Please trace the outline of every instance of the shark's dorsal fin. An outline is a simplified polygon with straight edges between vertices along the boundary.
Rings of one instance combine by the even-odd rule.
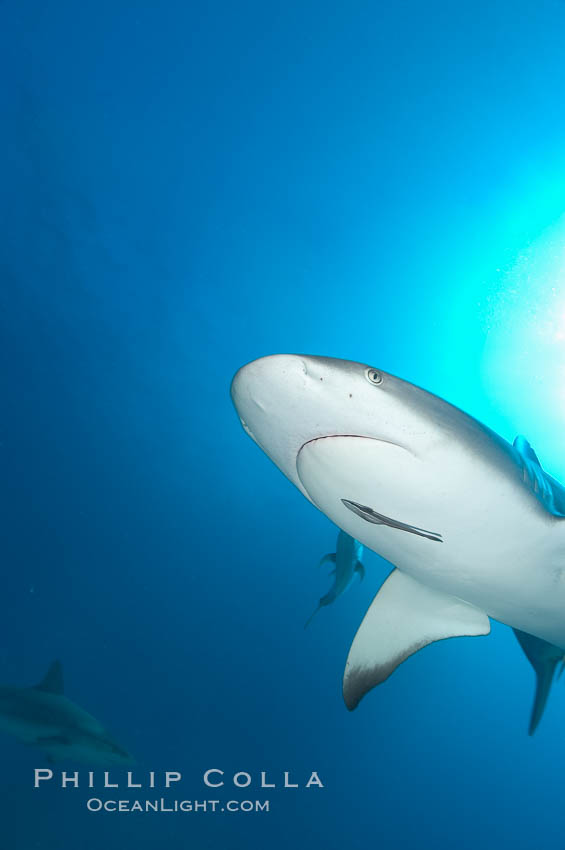
[[[62,667],[60,662],[57,660],[52,663],[47,673],[41,682],[34,687],[37,689],[49,693],[59,695],[63,695],[64,691]]]
[[[515,439],[513,445],[518,454],[518,461],[522,470],[522,475],[524,482],[549,512],[558,517],[565,517],[565,488],[544,471],[534,450],[525,437],[518,435]]]
[[[526,656],[530,662],[536,674],[536,689],[529,727],[529,734],[533,735],[542,717],[550,690],[557,663],[562,660],[565,654],[563,650],[542,639],[517,629],[513,630]]]
[[[450,637],[461,636],[484,635],[490,633],[490,620],[484,612],[467,603],[447,594],[426,587],[405,573],[395,569],[380,588],[361,624],[351,647],[345,669],[343,687],[344,700],[349,709],[353,710],[368,691],[385,680],[405,659],[430,643]]]
[[[514,441],[514,446],[524,459],[529,461],[541,468],[541,464],[534,450],[525,437],[521,435],[517,435]]]

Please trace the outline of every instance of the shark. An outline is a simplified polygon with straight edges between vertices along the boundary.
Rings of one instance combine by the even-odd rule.
[[[557,665],[565,655],[565,488],[545,471],[527,440],[520,436],[511,443],[457,407],[418,386],[368,364],[321,356],[277,354],[256,359],[238,370],[231,383],[231,396],[244,430],[306,498],[344,532],[388,561],[392,568],[369,607],[350,646],[343,678],[343,700],[352,711],[368,692],[385,681],[407,659],[433,642],[455,637],[488,635],[493,619],[512,628],[537,677],[529,730],[532,735],[542,716]]]
[[[95,718],[64,695],[62,666],[59,661],[54,661],[39,684],[31,687],[0,686],[0,731],[10,734],[25,744],[38,747],[46,754],[48,762],[53,763],[60,760],[70,760],[86,764],[127,766],[135,763],[131,755],[115,741]]]
[[[334,570],[329,574],[335,576],[333,585],[328,592],[319,601],[318,605],[305,624],[305,629],[320,609],[332,603],[349,588],[356,573],[362,581],[365,575],[365,568],[360,559],[362,554],[363,547],[360,543],[341,529],[338,534],[336,549],[336,553],[329,553],[323,556],[319,563],[319,567],[328,562],[335,564]]]

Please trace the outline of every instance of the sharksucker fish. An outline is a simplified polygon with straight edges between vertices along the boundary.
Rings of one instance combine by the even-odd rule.
[[[346,499],[342,499],[343,504],[354,513],[361,517],[367,521],[379,525],[384,525],[418,535],[439,542],[443,542],[442,537],[440,534],[425,530],[393,519],[378,513],[371,508]]]
[[[326,357],[275,354],[255,360],[236,372],[230,392],[244,430],[307,498],[347,534],[395,565],[376,595],[353,640],[344,672],[343,689],[346,706],[353,710],[368,691],[385,680],[406,658],[433,642],[450,637],[488,635],[492,618],[512,627],[538,678],[529,731],[534,732],[542,714],[556,666],[565,653],[565,489],[543,470],[533,449],[522,436],[511,444],[477,420],[442,399],[406,381],[368,365]]]
[[[46,754],[50,763],[65,759],[87,764],[116,765],[132,765],[134,761],[128,752],[118,745],[97,720],[64,695],[62,667],[56,660],[50,667],[45,677],[38,685],[31,687],[0,686],[0,731],[10,734],[26,744],[38,747]]]
[[[359,542],[341,530],[337,539],[336,552],[324,555],[320,562],[320,566],[327,562],[334,564],[334,569],[331,574],[334,578],[334,582],[331,588],[320,600],[318,605],[305,624],[305,629],[320,609],[332,603],[349,588],[356,574],[362,581],[366,572],[360,559],[362,554],[363,547]]]

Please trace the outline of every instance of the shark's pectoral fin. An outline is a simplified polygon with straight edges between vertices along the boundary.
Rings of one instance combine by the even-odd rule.
[[[368,691],[385,680],[406,658],[430,643],[450,637],[484,635],[490,633],[490,620],[484,612],[465,602],[447,594],[428,588],[396,568],[389,576],[379,590],[358,630],[350,650],[345,669],[343,685],[344,700],[349,709],[353,710]]]
[[[334,564],[336,563],[336,553],[328,553],[322,557],[318,565],[320,568],[325,562],[330,562]]]
[[[64,691],[62,667],[59,661],[55,661],[51,665],[47,673],[43,679],[35,688],[39,690],[58,695],[63,695]]]
[[[52,745],[69,746],[71,743],[71,739],[63,735],[54,735],[52,736],[41,736],[37,737],[36,741],[36,745],[43,747]]]
[[[364,580],[365,574],[365,569],[363,563],[359,560],[357,560],[354,570],[359,576],[360,581]]]
[[[542,717],[558,662],[563,660],[564,650],[544,640],[517,629],[513,630],[526,656],[530,662],[536,674],[536,688],[529,728],[529,734],[533,735]]]
[[[68,747],[72,744],[71,739],[63,735],[53,735],[51,736],[38,736],[35,741],[35,745],[42,749],[46,755],[46,759],[49,764],[54,764],[63,757],[61,748]]]

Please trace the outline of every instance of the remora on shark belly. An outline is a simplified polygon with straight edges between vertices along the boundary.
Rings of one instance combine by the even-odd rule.
[[[489,616],[513,628],[538,676],[530,733],[539,722],[557,662],[565,653],[565,489],[542,469],[537,456],[524,438],[518,437],[512,445],[472,417],[433,394],[371,366],[332,358],[277,354],[256,360],[236,372],[230,392],[244,429],[305,496],[345,532],[392,563],[396,567],[380,588],[352,643],[344,675],[344,699],[352,709],[369,690],[386,679],[401,662],[424,646],[447,637],[489,634]]]

